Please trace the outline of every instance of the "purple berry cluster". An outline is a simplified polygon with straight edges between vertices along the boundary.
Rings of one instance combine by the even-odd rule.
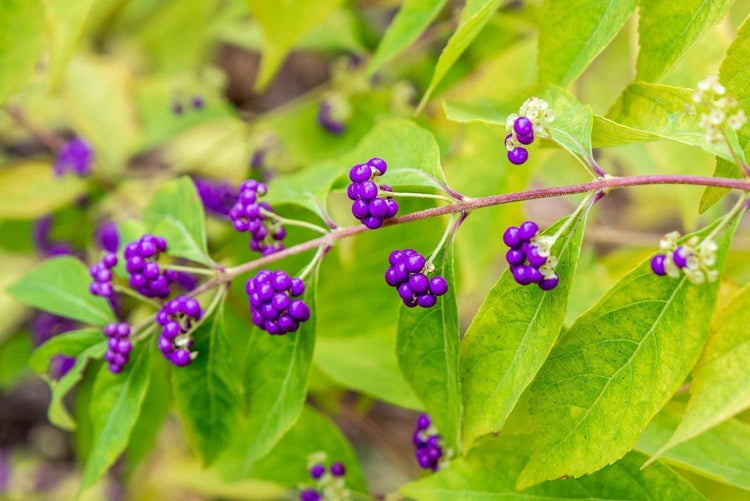
[[[426,414],[421,414],[417,420],[412,442],[415,447],[415,457],[421,469],[430,469],[437,472],[440,466],[441,460],[447,456],[442,447],[442,439],[437,430],[432,424],[430,417]]]
[[[373,157],[366,163],[354,165],[350,170],[349,177],[352,182],[347,186],[347,197],[353,201],[351,209],[352,215],[370,229],[376,229],[382,226],[384,220],[394,217],[397,213],[399,208],[398,203],[389,196],[381,197],[380,192],[392,192],[391,186],[385,185],[378,186],[373,179],[378,176],[385,174],[388,165],[382,158]]]
[[[305,288],[303,280],[299,278],[292,278],[284,271],[261,270],[251,279],[246,282],[246,291],[249,297],[250,308],[253,322],[256,326],[272,335],[280,335],[297,331],[300,324],[308,320],[311,313],[307,304],[300,297],[304,292]]]
[[[90,145],[81,138],[76,138],[64,144],[58,152],[53,168],[56,175],[61,176],[67,172],[71,172],[80,177],[90,174],[93,160],[93,151]]]
[[[309,473],[312,480],[315,481],[315,487],[305,489],[300,492],[300,501],[320,501],[324,499],[339,500],[349,499],[349,490],[345,487],[345,479],[346,469],[343,463],[339,462],[333,462],[327,470],[324,464],[325,458],[325,453],[316,453],[311,456],[309,463]]]
[[[417,306],[429,308],[436,304],[438,296],[444,295],[448,289],[447,281],[441,276],[434,276],[428,279],[427,274],[433,267],[427,264],[425,257],[412,249],[392,251],[389,257],[390,265],[385,274],[385,280],[387,284],[397,289],[399,295],[406,306],[410,308]]]
[[[516,282],[521,285],[528,285],[535,282],[543,290],[552,290],[558,285],[559,279],[554,271],[555,259],[549,256],[549,245],[539,246],[537,235],[539,231],[538,225],[532,221],[526,221],[518,227],[514,226],[508,227],[503,234],[503,241],[509,248],[506,254],[506,260],[509,264],[510,270]]]
[[[532,122],[527,118],[522,116],[515,119],[513,126],[513,131],[505,136],[505,145],[508,150],[507,155],[509,161],[516,165],[520,165],[524,163],[528,160],[528,153],[527,149],[521,146],[516,146],[515,143],[519,143],[523,145],[530,145],[534,139],[534,132]]]
[[[176,366],[180,367],[188,365],[194,358],[190,351],[193,345],[193,340],[188,336],[195,326],[195,323],[202,318],[203,312],[197,299],[184,296],[179,296],[167,302],[163,308],[159,311],[156,318],[158,323],[162,326],[162,331],[158,340],[158,347],[166,359]]]
[[[137,241],[127,244],[124,251],[125,265],[127,271],[130,275],[129,283],[131,287],[146,297],[156,297],[164,299],[170,295],[170,284],[177,280],[177,274],[172,270],[162,271],[157,263],[160,253],[165,252],[167,248],[166,240],[162,237],[149,234],[145,234]]]
[[[506,133],[505,142],[508,160],[515,165],[521,165],[528,160],[528,150],[524,147],[533,143],[536,135],[546,133],[544,123],[553,122],[554,118],[547,102],[537,97],[529,97],[521,106],[518,114],[511,114],[506,121]]]
[[[108,349],[104,356],[104,360],[108,362],[108,368],[111,373],[116,374],[120,373],[129,360],[129,355],[132,349],[132,345],[129,339],[131,332],[130,324],[125,323],[110,323],[105,326],[102,331],[104,335],[108,338]]]
[[[95,263],[88,269],[93,280],[89,288],[91,294],[111,299],[114,295],[114,289],[111,282],[113,277],[112,268],[117,265],[118,259],[116,253],[112,252],[106,252],[101,261]]]
[[[713,240],[709,239],[700,242],[698,237],[694,236],[683,242],[679,241],[681,237],[678,232],[671,232],[664,237],[660,243],[661,252],[653,257],[650,263],[652,271],[659,276],[669,275],[670,277],[678,278],[682,272],[692,284],[700,284],[707,280],[713,282],[718,278],[718,271],[713,267],[716,263],[716,253],[718,246]]]
[[[257,200],[267,193],[267,184],[251,179],[243,182],[240,188],[239,198],[229,212],[229,216],[232,221],[234,229],[240,232],[249,232],[251,236],[250,249],[261,252],[264,256],[284,249],[283,240],[286,235],[286,230],[278,221],[265,212],[272,213],[273,209],[267,202]]]

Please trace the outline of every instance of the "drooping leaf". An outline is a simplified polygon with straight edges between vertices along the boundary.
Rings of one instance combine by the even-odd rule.
[[[443,276],[448,284],[448,292],[439,298],[435,306],[425,309],[420,307],[410,308],[402,305],[399,315],[397,342],[397,355],[402,373],[424,405],[441,434],[453,450],[460,450],[461,404],[459,365],[459,332],[458,315],[454,288],[456,284],[453,271],[453,249],[450,248],[436,256],[434,276]]]
[[[587,215],[587,211],[581,219],[571,224],[559,237],[551,253],[559,259],[556,269],[559,279],[558,287],[546,292],[534,285],[522,286],[517,284],[508,270],[504,272],[483,303],[464,336],[461,347],[461,378],[464,409],[463,432],[464,447],[467,451],[479,436],[500,430],[523,392],[539,371],[558,337],[564,321],[568,296],[580,253]],[[563,225],[567,217],[543,232],[552,235]]]
[[[248,418],[242,438],[245,448],[245,464],[246,468],[254,460],[262,456],[272,449],[295,422],[303,408],[307,390],[308,377],[315,345],[317,314],[316,310],[317,278],[318,268],[317,265],[305,281],[305,292],[302,299],[309,307],[312,313],[308,321],[301,323],[297,332],[279,336],[272,336],[256,328],[248,335],[252,336],[248,347],[245,380],[245,390]]]
[[[421,111],[428,101],[432,93],[454,64],[481,31],[501,4],[501,0],[468,0],[465,5],[460,18],[459,25],[443,50],[439,58],[429,85],[416,111]]]
[[[663,85],[638,82],[628,86],[608,114],[607,118],[622,125],[658,136],[701,148],[729,161],[734,161],[725,143],[712,143],[706,140],[704,130],[699,126],[700,115],[690,109],[693,105],[692,98],[693,90]]]
[[[618,459],[634,446],[640,432],[683,382],[697,359],[705,341],[719,286],[719,281],[693,285],[683,274],[676,279],[654,275],[648,258],[623,278],[595,305],[580,317],[560,339],[530,389],[530,410],[534,426],[535,452],[519,478],[518,487],[522,488],[565,475],[576,477],[592,472]],[[737,222],[736,220],[715,239],[718,245],[716,269],[721,270]],[[699,237],[707,235],[717,223],[696,233]]]
[[[305,35],[321,22],[337,7],[341,4],[342,0],[285,0],[282,4],[270,3],[265,0],[245,0],[252,14],[262,28],[264,45],[260,71],[255,84],[256,90],[261,90],[267,86],[281,65],[288,51]]]
[[[194,448],[204,464],[209,464],[226,448],[239,424],[242,405],[239,388],[239,378],[230,372],[229,361],[233,348],[229,345],[225,328],[224,307],[220,305],[215,314],[205,320],[193,335],[195,346],[191,349],[199,354],[189,366],[172,370],[172,388],[178,410]]]
[[[205,226],[205,216],[203,206],[191,179],[187,177],[183,177],[166,183],[157,190],[145,211],[143,218],[150,232],[165,238],[168,244],[167,253],[171,255],[185,258],[202,264],[211,265],[212,261],[207,252]]]
[[[628,0],[599,2],[588,0],[545,0],[541,18],[538,61],[540,82],[550,82],[565,86],[573,82],[611,41],[620,30],[636,7],[636,0]]]
[[[750,425],[735,419],[730,419],[723,423],[665,451],[659,460],[696,473],[702,476],[750,490],[750,452],[747,447],[750,442]],[[653,454],[665,444],[678,426],[684,414],[686,402],[682,399],[678,401],[672,401],[657,414],[641,434],[635,447],[639,451],[648,454]]]
[[[368,67],[368,74],[374,74],[379,67],[405,49],[414,42],[440,12],[447,0],[406,0],[402,5],[398,13],[386,31]]]
[[[687,0],[678,4],[667,0],[641,0],[639,14],[639,39],[640,49],[636,66],[637,71],[636,80],[658,82],[673,68],[685,52],[722,19],[734,0]]]
[[[82,0],[74,2],[68,2],[64,0],[41,0],[44,10],[44,14],[51,43],[51,50],[49,67],[50,75],[53,86],[57,86],[61,79],[66,65],[80,38],[93,0]]]
[[[684,418],[668,441],[655,455],[657,457],[667,450],[694,437],[750,407],[750,368],[747,363],[750,357],[750,286],[745,286],[734,298],[731,303],[720,312],[701,356],[693,371],[693,378],[690,384],[690,399],[687,405]]]
[[[726,88],[727,94],[737,100],[747,115],[750,115],[750,68],[747,63],[750,58],[750,15],[745,20],[737,32],[737,36],[730,46],[724,59],[721,64],[719,71],[720,80]],[[750,124],[746,123],[738,132],[742,146],[747,147],[750,142]]]
[[[726,188],[714,187],[707,187],[704,192],[699,205],[699,214],[703,213],[714,205],[726,195],[730,190]],[[742,177],[742,170],[736,163],[725,160],[722,158],[716,157],[716,166],[713,175],[714,177],[731,178],[738,179]]]
[[[95,381],[89,409],[93,426],[92,435],[94,439],[84,470],[80,490],[84,491],[95,483],[111,466],[127,446],[131,432],[137,421],[144,398],[148,388],[150,374],[151,350],[155,349],[155,337],[148,343],[143,343],[135,348],[131,354],[129,362],[121,373],[113,375],[105,365],[101,365]]]
[[[626,126],[613,121],[603,116],[595,114],[594,119],[592,133],[592,140],[593,146],[598,148],[623,145],[628,144],[654,141],[658,139],[656,135]]]
[[[4,103],[8,96],[16,92],[26,81],[43,52],[45,41],[45,37],[43,20],[39,10],[39,3],[35,0],[4,0],[0,6],[0,63],[0,104]]]
[[[78,355],[88,348],[103,341],[104,339],[102,333],[99,329],[83,329],[64,333],[51,338],[35,350],[33,352],[28,362],[31,369],[38,374],[44,374],[48,371],[51,358],[58,354],[74,357]]]
[[[0,218],[15,219],[33,219],[46,215],[71,204],[84,193],[87,183],[74,175],[55,176],[52,167],[49,163],[31,162],[14,166],[4,167],[0,171]]]
[[[25,274],[16,282],[8,288],[9,293],[19,300],[31,306],[62,316],[95,325],[102,325],[115,320],[114,316],[106,300],[100,297],[92,295],[89,291],[89,284],[91,280],[88,270],[79,260],[70,256],[61,256],[46,260]]]
[[[504,435],[499,438],[487,437],[465,457],[452,461],[449,467],[433,475],[401,487],[401,492],[407,496],[422,501],[448,501],[459,499],[464,501],[513,500],[543,499],[548,500],[580,500],[585,499],[630,500],[677,499],[698,501],[706,499],[688,482],[666,466],[656,463],[644,470],[640,469],[645,456],[634,452],[615,463],[581,479],[562,479],[549,481],[518,492],[515,488],[516,480],[529,456],[529,437],[525,435]]]

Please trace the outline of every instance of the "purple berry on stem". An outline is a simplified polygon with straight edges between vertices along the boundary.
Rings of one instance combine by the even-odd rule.
[[[543,290],[547,291],[548,290],[554,289],[557,285],[559,281],[559,277],[558,276],[554,276],[553,278],[544,279],[543,281],[539,283],[539,287]]]
[[[440,296],[445,294],[448,289],[448,285],[446,280],[441,276],[435,276],[430,279],[429,284],[429,289],[431,293],[436,296]]]
[[[521,243],[521,239],[519,235],[519,228],[514,226],[509,226],[505,231],[503,235],[503,241],[508,247],[513,248],[517,248]]]
[[[665,262],[666,256],[662,254],[658,254],[652,258],[650,265],[653,272],[657,275],[661,276],[666,275]]]
[[[525,148],[521,147],[517,147],[507,153],[507,157],[509,161],[513,164],[518,165],[525,163],[528,159],[528,152]]]
[[[533,133],[533,125],[531,121],[526,117],[521,116],[514,121],[513,128],[516,134],[525,136]]]
[[[518,237],[523,241],[528,241],[532,238],[537,234],[539,229],[537,224],[532,221],[526,221],[519,226],[519,230]]]
[[[675,265],[680,268],[685,268],[687,265],[687,260],[690,254],[683,246],[678,246],[675,250],[673,254],[672,259]]]

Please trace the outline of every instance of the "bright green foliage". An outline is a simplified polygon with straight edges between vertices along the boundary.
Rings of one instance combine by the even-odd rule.
[[[701,199],[698,212],[702,214],[725,196],[730,190],[725,188],[713,187],[707,187]],[[716,166],[714,172],[714,177],[735,178],[742,178],[742,171],[738,165],[718,157],[716,159]]]
[[[538,62],[540,82],[549,82],[567,86],[575,80],[601,51],[609,44],[625,23],[636,7],[636,0],[599,1],[583,0],[545,0],[540,29]]]
[[[148,347],[145,343],[134,350],[126,367],[120,374],[111,374],[106,366],[101,366],[95,380],[89,411],[93,425],[92,435],[94,439],[85,467],[80,490],[84,491],[91,486],[105,473],[127,446],[131,432],[138,418],[149,383],[151,355],[149,351],[155,349],[156,339],[154,338]]]
[[[254,460],[261,457],[271,449],[296,421],[303,408],[307,390],[308,377],[315,345],[317,314],[316,308],[317,278],[317,265],[305,282],[304,302],[308,305],[312,313],[309,320],[301,324],[297,332],[279,336],[272,336],[258,329],[248,330],[248,335],[252,336],[248,346],[245,378],[246,404],[248,412],[248,419],[240,441],[244,446],[245,467]]]
[[[46,260],[25,274],[13,285],[8,290],[14,297],[27,304],[46,311],[94,325],[103,325],[115,319],[105,299],[92,295],[89,291],[89,285],[91,278],[87,269],[79,260],[69,256],[62,256]]]
[[[206,251],[205,216],[202,204],[197,194],[195,186],[191,179],[187,177],[183,177],[167,183],[158,188],[144,214],[144,220],[151,233],[164,237],[168,243],[168,251],[170,255],[182,257],[201,263],[210,265],[212,261]]]
[[[87,183],[79,178],[71,175],[56,178],[53,173],[52,167],[49,163],[35,162],[29,162],[0,169],[0,218],[15,219],[31,219],[39,217],[66,206],[70,204],[85,192]]]
[[[517,284],[509,270],[505,271],[488,295],[465,334],[461,348],[462,389],[464,408],[463,431],[464,448],[468,450],[477,438],[488,433],[499,431],[523,392],[539,371],[558,337],[564,321],[570,285],[574,277],[584,232],[586,216],[575,222],[559,237],[551,253],[559,259],[556,269],[560,281],[558,287],[546,292],[533,285],[523,286]],[[561,221],[546,230],[545,234],[552,234],[564,223]]]
[[[433,73],[429,86],[423,96],[417,110],[420,111],[425,105],[437,86],[475,38],[481,31],[501,4],[501,0],[468,0],[461,15],[458,27],[449,40],[442,52]]]
[[[606,147],[617,146],[634,143],[655,141],[658,137],[653,134],[636,129],[620,124],[600,115],[594,115],[592,134],[592,142],[594,147]]]
[[[657,455],[701,433],[750,407],[750,368],[748,364],[750,357],[750,286],[745,286],[734,298],[731,303],[721,311],[700,359],[693,371],[693,378],[690,384],[690,400],[685,411],[685,417],[671,438],[662,448]]]
[[[400,491],[408,496],[421,501],[451,501],[457,499],[468,501],[500,501],[537,499],[552,500],[606,499],[611,500],[638,500],[649,501],[657,499],[703,500],[703,496],[693,487],[668,467],[658,463],[650,466],[644,470],[640,469],[645,456],[634,452],[593,474],[577,479],[564,479],[549,481],[518,492],[515,488],[516,480],[529,456],[529,437],[525,435],[504,435],[499,438],[486,438],[464,458],[456,460],[445,470],[422,480],[403,486]]]
[[[659,82],[674,67],[686,50],[699,40],[723,18],[734,0],[685,0],[678,3],[670,0],[641,0],[639,12],[639,38],[640,50],[638,55],[636,80]]]
[[[705,342],[719,286],[718,282],[693,285],[682,275],[676,279],[654,275],[647,260],[623,278],[594,306],[580,317],[562,337],[552,352],[531,388],[530,411],[534,422],[535,451],[519,479],[518,486],[522,488],[565,475],[576,477],[592,472],[618,459],[634,446],[640,432],[683,382],[697,359]],[[721,270],[737,222],[715,239],[719,247],[716,268]],[[705,236],[710,229],[704,229],[696,235]]]
[[[255,85],[257,89],[262,89],[268,85],[282,63],[288,51],[306,34],[316,25],[324,21],[329,14],[340,4],[343,0],[283,0],[279,2],[269,2],[265,0],[245,0],[252,14],[260,25],[263,31],[264,45],[260,71]]]
[[[101,330],[97,329],[83,329],[69,332],[54,337],[48,340],[33,352],[28,362],[30,368],[39,375],[45,374],[48,370],[50,361],[55,355],[60,354],[68,356],[77,356],[85,350],[93,345],[101,343],[103,339]]]
[[[439,298],[435,306],[425,309],[418,306],[414,308],[401,307],[399,317],[397,343],[397,353],[402,373],[423,403],[426,410],[448,444],[454,450],[460,450],[461,404],[459,367],[459,332],[458,317],[454,287],[453,253],[450,249],[439,254],[435,260],[435,275],[443,276],[449,284],[448,292]]]
[[[65,67],[73,52],[82,33],[93,0],[79,0],[72,2],[65,0],[40,0],[44,8],[45,19],[50,40],[50,63],[49,68],[51,80],[55,86],[59,83],[63,75]]]
[[[750,59],[750,17],[748,17],[739,29],[735,39],[729,48],[725,58],[722,62],[719,72],[720,81],[724,84],[727,90],[727,95],[731,96],[739,102],[746,114],[750,115],[750,67],[747,63]],[[746,124],[738,132],[743,146],[747,146],[750,141],[750,125]]]
[[[4,104],[5,100],[12,94],[19,90],[29,76],[42,53],[45,42],[45,37],[43,20],[40,14],[40,7],[37,0],[4,0],[0,5],[0,104]]]
[[[414,42],[440,12],[446,4],[446,0],[405,0],[395,18],[388,28],[378,46],[377,50],[373,56],[368,68],[368,74],[374,74],[378,68]]]
[[[228,342],[223,305],[219,305],[216,313],[206,320],[194,333],[195,344],[192,350],[198,353],[197,358],[187,366],[174,368],[172,372],[172,389],[176,403],[188,434],[195,449],[204,464],[209,464],[226,448],[239,424],[239,420],[242,403],[240,397],[239,378],[233,373],[228,362],[231,357],[232,349]]]
[[[737,419],[731,419],[665,451],[659,460],[672,464],[680,468],[690,470],[709,478],[750,490],[750,452],[747,447],[750,437],[750,425]],[[672,401],[658,413],[641,434],[635,448],[644,453],[653,454],[665,444],[678,426],[683,416],[685,409],[684,401]]]
[[[584,106],[576,98],[559,87],[551,85],[540,90],[539,96],[547,101],[555,113],[555,120],[547,125],[554,139],[566,149],[573,152],[581,158],[587,160],[593,160],[591,140],[593,124],[593,113],[590,106]]]

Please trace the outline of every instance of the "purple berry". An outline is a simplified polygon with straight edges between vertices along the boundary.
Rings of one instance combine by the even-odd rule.
[[[369,202],[368,206],[368,210],[370,215],[375,217],[382,218],[386,217],[388,213],[388,207],[386,202],[384,199],[376,198]]]
[[[371,167],[377,170],[380,175],[385,174],[387,169],[387,163],[382,159],[377,157],[373,157],[366,163]]]
[[[358,199],[359,195],[359,183],[352,183],[348,185],[347,190],[347,197],[351,200],[353,201]]]
[[[389,218],[395,217],[398,212],[399,208],[398,203],[394,200],[390,198],[386,198],[386,202],[388,210],[386,217]]]
[[[107,268],[111,268],[117,265],[118,259],[117,255],[114,253],[110,252],[105,254],[102,260],[102,262]]]
[[[390,253],[389,258],[389,263],[394,266],[399,263],[403,261],[406,257],[403,251],[399,250],[395,250]]]
[[[526,117],[521,116],[517,118],[514,122],[513,127],[517,135],[525,136],[533,133],[533,125],[530,120]]]
[[[188,298],[184,303],[182,309],[185,314],[194,318],[198,318],[201,314],[201,310],[199,302],[193,298]]]
[[[408,283],[402,283],[398,288],[398,293],[400,297],[404,300],[410,300],[413,298],[414,294]]]
[[[273,335],[280,334],[281,330],[278,324],[272,320],[266,320],[263,325],[264,330],[266,330],[269,334]]]
[[[687,260],[691,254],[682,246],[678,246],[675,250],[673,254],[672,259],[675,265],[680,268],[685,268],[687,265]]]
[[[340,462],[335,462],[331,465],[330,470],[332,475],[336,477],[339,477],[344,476],[346,471],[344,465]]]
[[[519,230],[518,234],[519,238],[523,241],[528,241],[532,238],[537,234],[539,229],[537,224],[532,221],[526,221],[519,226]]]
[[[320,501],[321,498],[318,492],[312,489],[307,489],[300,492],[300,501]]]
[[[555,277],[547,279],[545,279],[541,282],[539,283],[539,287],[543,290],[547,291],[548,290],[554,289],[557,285],[559,281],[559,277],[555,275]]]
[[[423,256],[419,254],[415,254],[406,258],[405,262],[408,271],[414,273],[419,272],[423,269],[426,264],[426,260]]]
[[[435,295],[429,294],[424,294],[417,296],[417,304],[421,307],[425,308],[429,308],[435,305],[437,301]]]
[[[291,288],[291,280],[289,276],[286,272],[281,271],[277,271],[271,280],[271,283],[274,290],[279,291],[285,291]]]
[[[506,253],[506,260],[509,265],[513,266],[518,265],[522,263],[525,257],[523,252],[519,249],[510,248]]]
[[[429,284],[429,289],[431,293],[436,296],[440,296],[445,294],[448,290],[448,286],[447,282],[443,277],[439,276],[435,276],[430,279]]]
[[[529,275],[529,279],[530,283],[541,283],[544,279],[542,274],[538,269],[538,268],[532,266],[528,266],[527,269]]]
[[[129,324],[125,323],[121,323],[116,326],[118,327],[117,328],[116,333],[118,337],[123,338],[127,337],[130,335],[131,329]]]
[[[428,280],[424,274],[420,273],[415,273],[410,276],[408,281],[408,285],[412,292],[418,295],[426,292],[428,287]]]
[[[383,219],[379,217],[367,217],[362,220],[366,227],[370,229],[376,229],[381,227],[383,223]]]
[[[131,341],[124,339],[118,341],[117,351],[122,354],[126,355],[130,353],[132,349]]]
[[[522,135],[518,134],[516,138],[518,142],[524,145],[528,145],[532,143],[534,139],[534,135],[533,132],[527,135]]]
[[[651,263],[651,268],[653,272],[657,275],[662,276],[666,275],[665,262],[666,256],[662,254],[658,254],[652,258]]]
[[[509,226],[505,231],[503,235],[503,241],[508,247],[513,248],[517,248],[521,243],[521,239],[519,233],[519,228],[514,226]]]
[[[280,329],[284,330],[286,332],[293,332],[297,330],[299,326],[298,322],[288,314],[281,314],[277,320],[277,323]]]
[[[168,339],[173,339],[181,333],[181,329],[179,323],[174,321],[169,321],[164,327],[162,331],[163,336]]]
[[[126,263],[126,269],[130,274],[135,273],[141,271],[143,266],[144,262],[143,258],[137,255],[128,259]]]
[[[372,173],[372,169],[366,164],[357,164],[351,168],[349,175],[350,181],[361,183],[370,180]]]
[[[507,153],[507,157],[510,162],[516,165],[520,165],[524,163],[528,160],[528,152],[525,148],[521,147],[517,147]]]
[[[428,428],[431,424],[431,420],[428,414],[424,413],[418,416],[416,424],[417,428],[417,430],[424,430]]]
[[[108,364],[108,369],[111,373],[116,374],[118,374],[122,372],[123,368],[124,367],[113,362],[112,362]]]
[[[310,468],[310,477],[316,480],[323,476],[325,472],[325,468],[322,464],[317,464]]]
[[[528,266],[520,265],[522,266],[516,266],[511,269],[513,275],[516,282],[521,285],[529,285],[531,277]]]
[[[291,283],[290,292],[293,297],[301,296],[304,292],[305,288],[303,280],[299,278],[292,278]]]
[[[398,279],[395,269],[393,267],[389,267],[386,271],[385,276],[385,280],[388,285],[394,287],[398,286],[401,282]]]
[[[165,355],[171,353],[173,350],[172,341],[164,336],[163,335],[158,338],[158,347]]]
[[[359,195],[362,200],[368,201],[373,199],[377,197],[378,193],[378,187],[374,182],[370,181],[365,181],[360,184],[359,189]]]
[[[289,314],[295,319],[301,322],[307,321],[310,316],[310,309],[303,301],[298,299],[293,299],[290,303],[288,310]]]
[[[290,300],[289,296],[285,293],[280,292],[273,296],[271,304],[274,309],[278,311],[283,312],[289,306]]]
[[[188,365],[191,361],[191,359],[189,351],[185,349],[178,349],[171,353],[170,357],[170,361],[176,366],[181,367]]]
[[[369,216],[369,212],[368,203],[362,200],[357,200],[352,203],[351,211],[354,217],[361,220],[366,218]]]
[[[538,268],[543,265],[547,262],[547,257],[540,256],[538,253],[538,250],[536,246],[532,245],[529,252],[526,254],[526,258],[531,266],[535,268]]]

